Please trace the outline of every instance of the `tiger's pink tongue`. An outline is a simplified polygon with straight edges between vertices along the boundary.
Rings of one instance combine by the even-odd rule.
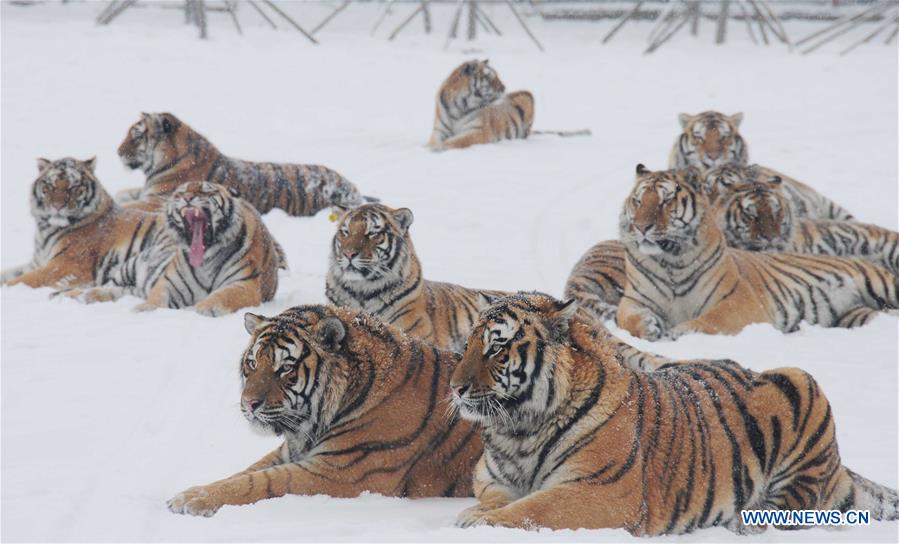
[[[189,261],[192,266],[197,267],[201,266],[203,262],[205,252],[204,237],[206,222],[206,217],[202,210],[195,208],[187,208],[182,212],[191,230],[191,244],[189,254]]]

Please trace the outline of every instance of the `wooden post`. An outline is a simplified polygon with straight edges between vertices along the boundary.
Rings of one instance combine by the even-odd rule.
[[[601,43],[606,44],[624,25],[631,17],[637,13],[644,2],[643,0],[640,0],[631,11],[630,11],[625,15],[622,18],[609,32],[603,39]]]
[[[690,9],[692,14],[691,29],[690,31],[692,36],[697,36],[698,34],[699,25],[701,14],[701,8],[699,0],[694,0],[691,5]]]
[[[888,27],[899,22],[899,18],[893,18],[885,17],[885,21],[874,30],[861,40],[857,41],[839,53],[840,55],[844,55],[861,45],[869,42]]]
[[[432,28],[430,12],[428,5],[428,0],[422,0],[422,8],[424,23],[425,34],[430,34]]]
[[[478,5],[477,11],[479,18],[483,19],[489,27],[492,32],[499,36],[502,36],[502,33],[492,20],[482,8]]]
[[[672,19],[671,25],[668,26],[674,28],[667,32],[669,33],[660,33],[656,38],[656,40],[643,52],[646,54],[652,53],[664,44],[689,22],[690,18],[689,14],[685,9],[684,13],[675,15]],[[678,16],[682,20],[675,26],[673,25],[677,22]]]
[[[809,54],[821,46],[846,33],[862,23],[864,19],[871,15],[876,15],[892,7],[890,4],[880,4],[860,14],[852,20],[832,28],[832,30],[841,26],[838,30],[829,36],[826,36],[816,44],[801,52],[802,55]]]
[[[723,44],[726,38],[726,28],[729,11],[730,0],[722,0],[721,9],[718,20],[716,34],[716,44]]]
[[[464,6],[463,0],[458,0],[457,4],[457,8],[451,25],[449,34],[446,42],[444,48],[445,50],[449,48],[451,41],[456,37],[461,16],[461,13]]]
[[[525,22],[519,14],[510,0],[506,0],[506,3],[522,27],[541,52],[544,51],[544,48],[531,31]]]
[[[424,4],[420,4],[395,30],[389,35],[388,40],[391,41],[409,24],[419,12],[423,11],[424,8]]]
[[[262,0],[264,4],[268,6],[277,13],[314,44],[318,44],[314,37],[307,32],[288,15],[274,4],[271,0]]]
[[[329,23],[342,11],[349,6],[351,0],[344,0],[344,2],[335,9],[323,20],[310,31],[310,34],[314,35],[315,34],[322,29]]]
[[[242,29],[239,23],[236,13],[236,2],[233,0],[226,0],[225,5],[226,9],[231,17],[238,33],[238,34],[242,36]]]
[[[252,8],[253,7],[256,12],[270,25],[272,29],[277,29],[277,27],[273,20],[265,14],[265,13],[257,4],[255,0],[246,0]]]
[[[207,28],[206,9],[205,0],[196,0],[195,9],[196,21],[200,31],[200,39],[206,39],[208,38]]]
[[[745,24],[746,22],[747,31],[754,45],[759,43],[755,36],[752,26],[749,13],[746,9],[744,3],[745,0],[737,0],[737,4],[740,8]]]

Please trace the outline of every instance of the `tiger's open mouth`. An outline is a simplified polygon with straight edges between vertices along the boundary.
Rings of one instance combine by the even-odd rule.
[[[195,267],[199,267],[203,262],[205,254],[205,248],[206,230],[208,226],[208,216],[206,212],[200,208],[190,207],[180,209],[180,213],[186,224],[190,234],[191,244],[190,242],[189,260],[190,264]]]
[[[676,242],[664,239],[660,240],[651,240],[646,238],[639,242],[639,249],[644,253],[648,255],[656,255],[660,253],[667,253],[677,255],[680,253],[681,246]]]

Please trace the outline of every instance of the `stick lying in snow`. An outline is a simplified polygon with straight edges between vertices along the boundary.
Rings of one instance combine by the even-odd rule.
[[[531,131],[531,135],[556,135],[562,137],[589,136],[592,136],[592,132],[588,129],[580,129],[582,130],[564,131],[540,130]]]

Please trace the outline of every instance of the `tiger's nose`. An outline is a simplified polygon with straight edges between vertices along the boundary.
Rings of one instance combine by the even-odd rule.
[[[470,389],[470,385],[466,384],[462,384],[464,385],[458,385],[453,387],[455,393],[459,398],[463,397],[466,392]]]
[[[249,399],[244,401],[244,404],[247,410],[251,413],[255,413],[264,403],[264,401],[260,399]]]
[[[640,233],[645,235],[652,227],[654,225],[651,223],[641,224],[635,223],[635,227]]]
[[[358,256],[358,252],[351,250],[343,250],[343,252],[344,256],[348,259],[353,259],[357,254]]]

